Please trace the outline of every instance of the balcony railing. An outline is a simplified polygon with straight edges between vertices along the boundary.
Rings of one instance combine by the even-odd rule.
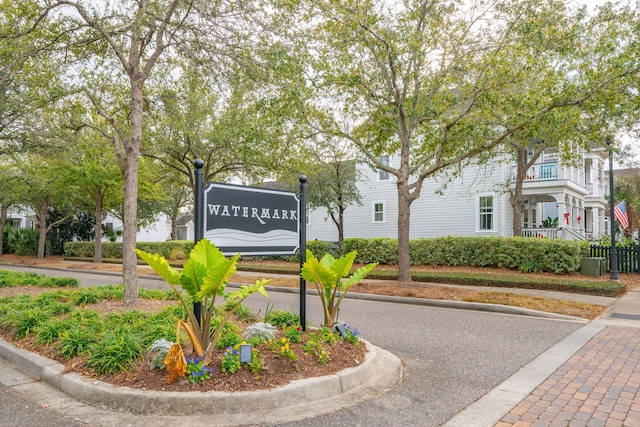
[[[589,196],[596,197],[600,197],[604,198],[605,197],[604,186],[601,184],[594,183],[590,183],[585,186],[589,192]]]
[[[584,171],[568,166],[561,166],[558,161],[554,162],[535,164],[526,171],[525,178],[526,182],[535,181],[568,180],[576,183],[585,187],[585,176]],[[514,177],[516,173],[516,169],[514,166],[513,171]]]

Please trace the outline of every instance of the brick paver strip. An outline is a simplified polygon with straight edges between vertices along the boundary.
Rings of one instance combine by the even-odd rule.
[[[497,426],[504,427],[511,427],[538,422],[546,425],[627,426],[640,426],[640,328],[607,327],[595,336],[525,399],[508,413]],[[540,410],[542,404],[546,405],[544,410]]]

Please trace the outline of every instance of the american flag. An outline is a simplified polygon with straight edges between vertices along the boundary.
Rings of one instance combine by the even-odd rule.
[[[614,213],[615,217],[618,221],[623,229],[625,229],[629,227],[629,223],[627,214],[626,205],[625,201],[621,201],[618,205],[614,207]]]

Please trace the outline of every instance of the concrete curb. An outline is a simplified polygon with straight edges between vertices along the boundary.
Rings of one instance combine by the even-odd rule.
[[[368,352],[365,361],[360,365],[328,376],[299,380],[275,389],[246,392],[166,392],[137,390],[124,387],[116,387],[101,381],[90,379],[76,373],[65,373],[63,364],[15,347],[4,340],[0,340],[0,356],[34,379],[47,383],[71,397],[88,404],[138,415],[166,415],[177,416],[216,415],[216,425],[235,425],[265,422],[266,417],[279,422],[293,421],[333,411],[378,396],[402,382],[403,366],[399,358],[387,351],[366,342]]]

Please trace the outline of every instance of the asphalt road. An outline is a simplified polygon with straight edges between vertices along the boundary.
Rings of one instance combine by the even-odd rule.
[[[397,388],[374,399],[327,415],[280,425],[289,426],[438,426],[499,384],[543,352],[583,325],[583,323],[473,311],[448,309],[404,304],[344,299],[340,315],[341,320],[359,329],[365,340],[390,351],[401,358],[405,366],[404,380]],[[84,286],[121,282],[118,277],[87,273],[77,273],[32,269],[43,274],[76,276]],[[289,309],[298,312],[299,295],[290,293],[270,292],[268,303],[277,309]],[[313,296],[307,296],[307,320],[313,325],[319,325],[322,320],[319,300]],[[23,421],[18,425],[38,425],[35,420],[32,424],[29,417],[43,415],[17,404],[11,408]],[[246,303],[255,311],[265,312],[268,300],[255,294]],[[13,416],[0,405],[0,425],[12,425]],[[140,279],[141,286],[156,288],[166,286],[157,280]],[[58,425],[60,414],[52,413],[52,425]],[[8,395],[6,390],[0,390],[0,401],[4,402]],[[199,417],[193,418],[194,423],[207,422]],[[72,425],[79,420],[69,420],[68,425]]]

